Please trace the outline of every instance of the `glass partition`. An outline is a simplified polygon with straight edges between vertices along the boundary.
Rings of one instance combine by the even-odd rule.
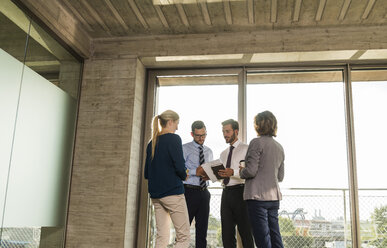
[[[80,81],[81,63],[76,59],[42,28],[34,22],[9,0],[3,0],[0,7],[0,28],[0,115],[1,121],[0,132],[1,136],[0,143],[1,152],[0,161],[0,247],[63,247],[69,187],[78,99],[78,90]]]
[[[4,226],[4,221],[6,200],[10,170],[13,147],[13,139],[15,132],[15,127],[22,79],[23,65],[25,58],[25,52],[27,44],[29,24],[29,18],[19,10],[11,1],[2,1],[0,8],[0,79],[0,164],[0,247],[4,247],[14,245],[19,245],[22,240],[15,238],[15,232],[9,227]],[[23,19],[28,21],[21,23],[14,23],[18,19]],[[31,232],[25,235],[31,237]],[[31,238],[31,243],[35,243],[33,238]]]
[[[360,227],[361,242],[364,247],[387,247],[387,190],[386,171],[385,145],[384,143],[387,138],[387,132],[385,128],[387,124],[386,108],[387,104],[387,69],[381,69],[379,70],[355,70],[351,72],[352,83],[355,138],[357,171],[359,194],[359,205]]]

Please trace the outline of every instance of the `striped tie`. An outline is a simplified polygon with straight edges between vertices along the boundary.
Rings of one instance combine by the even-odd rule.
[[[205,161],[204,156],[203,150],[203,146],[199,146],[199,163],[200,165],[204,164]],[[201,177],[200,179],[200,187],[204,190],[207,186],[206,182],[204,179],[203,181]]]

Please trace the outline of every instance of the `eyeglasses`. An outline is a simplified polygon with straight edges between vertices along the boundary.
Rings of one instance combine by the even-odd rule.
[[[201,134],[203,135],[195,134],[194,133],[194,137],[199,138],[203,138],[207,136],[207,134]]]

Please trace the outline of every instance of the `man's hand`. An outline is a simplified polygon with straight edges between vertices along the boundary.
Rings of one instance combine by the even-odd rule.
[[[207,174],[206,173],[203,168],[204,167],[199,166],[196,170],[196,176],[202,177],[205,181],[205,179],[203,178],[208,178],[207,180],[209,179]]]
[[[225,170],[220,170],[218,171],[218,175],[224,178],[231,177],[233,174],[234,176],[234,170],[230,168],[226,168]]]
[[[200,165],[196,170],[196,176],[198,176],[202,178],[204,180],[209,180],[209,178],[205,171],[204,170]]]
[[[211,179],[207,176],[203,176],[202,178],[201,176],[202,180],[206,181]]]
[[[198,177],[204,176],[205,172],[203,168],[200,166],[196,169],[196,176],[200,176]]]

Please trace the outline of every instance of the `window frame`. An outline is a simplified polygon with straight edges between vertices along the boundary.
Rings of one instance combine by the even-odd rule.
[[[205,69],[165,69],[148,70],[147,95],[147,100],[145,122],[145,126],[151,126],[152,116],[157,112],[158,92],[159,83],[158,82],[158,77],[176,76],[223,75],[238,75],[238,119],[240,126],[240,137],[242,141],[246,142],[247,137],[246,128],[247,130],[246,113],[246,95],[247,75],[250,73],[275,72],[290,72],[325,71],[338,70],[343,72],[345,118],[346,128],[347,155],[349,186],[349,190],[351,225],[352,247],[359,247],[361,243],[360,232],[359,205],[356,164],[355,141],[351,79],[351,70],[364,70],[387,69],[387,65],[376,64],[364,65],[358,64],[320,65],[316,64],[310,65],[301,65],[299,66],[291,65],[253,67],[238,67]],[[149,247],[149,212],[150,200],[148,196],[146,180],[141,178],[141,188],[139,218],[139,224],[142,223],[148,228],[138,228],[137,244],[143,247]],[[143,142],[144,152],[151,135],[151,129],[146,129],[144,136]],[[145,158],[145,151],[143,154]]]

